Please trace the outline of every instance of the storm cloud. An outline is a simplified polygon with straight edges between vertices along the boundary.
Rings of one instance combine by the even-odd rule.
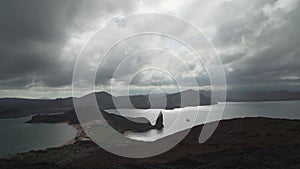
[[[9,0],[11,1],[0,1],[0,97],[16,96],[16,91],[27,97],[36,97],[35,87],[41,92],[57,91],[53,97],[69,95],[59,91],[71,89],[73,71],[76,60],[82,46],[98,29],[112,22],[117,22],[120,17],[135,13],[150,12],[166,13],[183,18],[197,26],[212,42],[224,65],[229,89],[246,89],[250,87],[258,90],[272,89],[280,90],[284,89],[291,90],[299,89],[300,81],[300,2],[296,0],[270,0],[196,1],[160,1],[155,3],[151,1],[111,1],[107,0],[93,1],[70,0],[50,1],[29,0],[25,1]],[[163,57],[152,57],[147,53],[129,59],[125,62],[126,68],[120,68],[118,76],[114,74],[119,64],[124,58],[124,48],[120,47],[110,54],[108,58],[103,64],[96,79],[97,86],[109,86],[112,81],[122,89],[125,80],[131,79],[130,84],[139,87],[155,87],[160,86],[169,87],[174,86],[174,77],[152,71],[141,72],[135,77],[131,76],[145,66],[157,66],[169,70],[175,74],[176,78],[188,83],[194,77],[201,88],[209,86],[209,78],[203,66],[187,56],[182,64],[172,56],[164,54]],[[141,49],[149,46],[149,37],[133,42],[128,42],[131,49]],[[170,47],[177,48],[179,47],[162,39],[158,38],[150,40],[162,48]],[[166,23],[160,23],[156,25],[170,25],[177,31],[187,35],[186,28],[179,25],[173,25]],[[95,65],[93,58],[87,58],[82,71],[88,75],[89,69],[84,69],[85,65]],[[116,33],[126,25],[126,23],[119,23],[115,30]],[[107,43],[110,38],[99,40],[99,46],[103,43]],[[146,21],[142,26],[149,26]]]

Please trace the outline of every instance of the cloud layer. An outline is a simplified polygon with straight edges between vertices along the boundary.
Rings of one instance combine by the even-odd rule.
[[[117,33],[128,24],[119,22],[119,17],[133,13],[148,12],[166,13],[184,18],[201,29],[212,42],[223,63],[227,78],[229,89],[281,89],[298,89],[300,84],[300,8],[299,0],[267,0],[197,1],[161,1],[155,3],[151,1],[79,1],[68,0],[54,1],[41,1],[37,0],[19,1],[0,1],[0,96],[20,96],[34,97],[42,95],[36,92],[48,94],[53,93],[52,97],[69,95],[72,81],[72,76],[75,62],[81,48],[91,35],[106,24],[118,23],[118,26],[112,28]],[[122,88],[127,79],[131,79],[130,84],[140,89],[145,88],[163,86],[168,89],[174,87],[174,78],[161,72],[153,71],[145,71],[132,76],[146,66],[160,67],[176,74],[176,78],[186,82],[194,77],[201,87],[209,87],[209,79],[203,66],[188,56],[182,56],[183,62],[166,53],[161,54],[157,51],[143,52],[123,62],[126,66],[119,70],[120,75],[114,76],[115,71],[126,55],[133,53],[136,49],[149,48],[149,40],[161,48],[174,49],[176,54],[185,51],[177,44],[160,37],[143,37],[134,41],[128,41],[114,49],[99,70],[96,81],[97,85],[104,88],[114,82],[117,88]],[[188,37],[189,33],[187,28],[169,23],[156,23],[163,29],[170,27]],[[93,57],[87,59],[83,65],[96,66]],[[110,42],[111,38],[102,38],[98,45]],[[82,68],[87,75],[90,70]],[[146,19],[144,24],[139,26],[148,26]],[[16,95],[16,90],[21,93]]]

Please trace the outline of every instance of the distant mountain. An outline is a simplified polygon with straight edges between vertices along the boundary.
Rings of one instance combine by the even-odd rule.
[[[199,91],[191,90],[187,90],[185,91],[167,95],[167,107],[165,108],[170,109],[184,107],[190,106],[207,105],[214,104],[216,103],[211,103],[211,98],[204,95]]]
[[[53,113],[64,112],[73,108],[73,103],[72,98],[56,99],[47,100],[35,99],[29,99],[9,98],[2,98],[4,99],[0,99],[0,118],[13,118],[26,116],[36,114],[46,114]]]
[[[283,101],[300,100],[300,91],[289,91],[284,90],[280,91],[232,91],[228,92],[227,97],[227,101],[236,102],[240,102],[259,101]]]
[[[91,93],[82,97],[78,98],[82,103],[86,103],[89,107],[90,99],[94,99],[94,95],[95,95],[99,107],[103,109],[128,108],[132,108],[147,109],[152,108],[171,109],[189,106],[208,105],[213,104],[210,97],[211,93],[208,91],[203,91],[188,90],[184,91],[165,95],[163,94],[141,95],[125,96],[114,96],[106,92],[101,92]],[[28,115],[43,114],[62,113],[71,110],[73,107],[73,98],[48,99],[31,99],[9,98],[4,98],[0,99],[0,118],[12,118],[28,116]],[[227,94],[227,101],[235,102],[260,101],[277,101],[300,100],[300,91],[229,91]]]
[[[81,103],[86,103],[85,107],[86,106],[91,106],[89,101],[94,98],[94,94],[95,95],[99,107],[103,109],[115,109],[117,104],[117,108],[133,108],[146,109],[153,108],[170,109],[183,107],[188,106],[208,105],[211,104],[210,98],[202,94],[198,91],[192,90],[185,91],[166,95],[162,94],[157,94],[153,96],[145,95],[121,96],[116,97],[106,92],[101,92],[91,93],[82,97],[74,99],[79,99]],[[49,99],[48,100],[38,99],[28,99],[10,98],[6,98],[0,99],[0,118],[12,118],[28,116],[28,115],[43,114],[62,113],[70,110],[73,108],[73,98],[69,98]]]
[[[87,107],[90,99],[94,99],[94,95],[96,95],[96,99],[99,107],[103,109],[115,109],[116,107],[121,108],[132,108],[147,109],[152,108],[171,109],[189,106],[208,105],[215,103],[211,103],[211,93],[208,91],[203,91],[187,90],[185,91],[164,95],[164,94],[141,95],[125,96],[114,96],[106,92],[101,92],[91,93],[82,97],[78,98],[82,103],[86,102]],[[73,98],[48,99],[31,99],[9,98],[4,98],[0,99],[0,118],[12,118],[28,116],[28,115],[43,114],[62,113],[71,110],[73,107]],[[229,91],[227,94],[227,101],[235,102],[260,101],[277,101],[300,100],[300,91]]]
[[[211,100],[209,97],[205,96],[198,91],[192,90],[186,90],[186,91],[170,94],[157,94],[149,96],[150,95],[141,95],[129,96],[130,103],[132,104],[133,108],[143,109],[156,108],[167,109],[171,109],[189,106],[209,105],[211,104]],[[128,96],[122,96],[114,98],[116,105],[118,105],[118,108],[131,108],[128,103]]]
[[[114,109],[113,99],[116,98],[110,94],[106,92],[102,92],[104,91],[101,92],[91,93],[80,98],[76,98],[79,99],[81,103],[85,103],[87,107],[92,105],[88,105],[92,99],[96,98],[98,106],[104,109]]]

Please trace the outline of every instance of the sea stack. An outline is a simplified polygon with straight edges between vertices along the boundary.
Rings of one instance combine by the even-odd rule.
[[[163,121],[163,116],[162,111],[160,112],[155,124],[155,128],[159,130],[162,130],[163,126],[164,128]]]

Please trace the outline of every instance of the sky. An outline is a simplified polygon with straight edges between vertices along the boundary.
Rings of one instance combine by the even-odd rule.
[[[95,60],[99,59],[96,53],[100,54],[105,51],[104,45],[114,42],[118,33],[126,31],[131,32],[144,28],[154,27],[166,32],[176,33],[190,41],[199,39],[189,34],[190,28],[162,19],[157,19],[157,24],[149,25],[147,19],[141,21],[139,25],[130,26],[130,22],[123,22],[121,18],[128,15],[146,13],[157,13],[166,14],[181,18],[197,27],[212,44],[216,54],[220,57],[226,77],[228,90],[299,90],[300,80],[300,0],[294,0],[193,0],[177,1],[179,0],[160,1],[150,0],[146,1],[134,0],[115,1],[111,0],[91,0],[87,1],[75,0],[56,0],[50,1],[30,0],[22,1],[16,0],[4,1],[0,0],[0,97],[15,97],[44,98],[67,97],[72,95],[72,79],[75,66],[85,44],[88,44],[98,31],[106,27],[113,33],[106,36],[95,39],[87,52],[83,52],[83,58],[79,64],[83,77],[83,83],[90,78],[90,69],[98,68],[95,84],[97,90],[108,90],[112,88],[115,95],[122,95],[128,87],[137,93],[156,91],[166,91],[170,92],[178,90],[178,81],[182,83],[182,88],[195,88],[192,82],[196,80],[198,89],[209,89],[210,83],[205,67],[210,63],[201,63],[195,60],[186,47],[170,38],[154,35],[139,36],[122,42],[110,51],[100,65]],[[84,85],[81,94],[89,92],[90,88],[84,89]],[[139,49],[150,49],[154,50],[146,50],[135,53]],[[203,45],[199,50],[205,49]]]

